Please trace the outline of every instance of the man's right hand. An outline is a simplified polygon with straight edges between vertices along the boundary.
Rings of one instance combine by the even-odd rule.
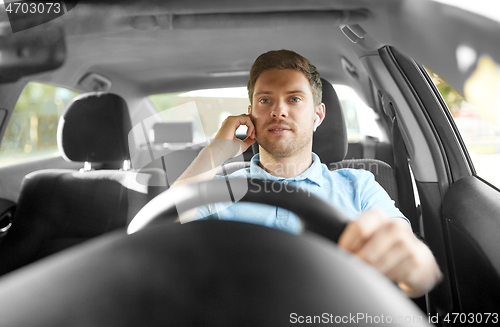
[[[203,149],[187,169],[176,181],[171,187],[176,187],[186,183],[199,182],[212,179],[215,174],[217,168],[226,161],[246,151],[255,141],[255,128],[251,120],[250,116],[246,114],[236,116],[230,116],[226,118],[211,144]],[[243,140],[238,139],[235,135],[236,131],[242,125],[248,126],[247,133],[247,137]]]
[[[237,154],[243,153],[245,151],[255,142],[255,128],[248,114],[242,114],[238,116],[229,116],[225,119],[220,128],[218,132],[214,138],[214,140],[233,140],[239,144],[239,150],[240,150]],[[246,133],[247,137],[243,140],[238,139],[235,135],[237,129],[242,125],[246,125],[248,127]]]

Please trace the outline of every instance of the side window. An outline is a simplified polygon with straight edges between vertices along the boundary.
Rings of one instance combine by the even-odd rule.
[[[58,120],[64,108],[78,93],[67,89],[46,84],[32,82],[26,86],[17,102],[6,129],[0,149],[0,167],[6,166],[29,161],[52,157],[59,155],[56,139]]]
[[[477,175],[483,178],[495,186],[500,187],[500,143],[500,128],[499,123],[500,115],[499,70],[497,65],[488,57],[483,57],[479,61],[476,69],[464,86],[464,96],[437,73],[427,68],[429,74],[433,80],[450,110],[474,165]]]
[[[346,122],[347,134],[349,142],[357,142],[362,141],[367,136],[374,137],[381,141],[384,141],[384,137],[379,125],[375,121],[379,118],[372,108],[368,107],[351,87],[343,85],[333,85],[342,107],[344,114],[344,118]]]

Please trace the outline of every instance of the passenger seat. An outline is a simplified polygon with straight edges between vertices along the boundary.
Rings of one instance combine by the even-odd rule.
[[[36,171],[27,175],[24,179],[12,226],[0,246],[0,274],[6,273],[44,257],[112,230],[126,227],[128,223],[143,206],[162,190],[148,185],[151,176],[140,174],[130,169],[128,134],[131,129],[131,121],[126,103],[120,96],[109,93],[91,93],[79,96],[72,101],[61,115],[58,127],[58,146],[63,157],[68,161],[84,162],[84,166],[80,171],[59,169],[51,169]],[[119,161],[125,166],[119,170],[92,170],[92,164],[112,164]]]

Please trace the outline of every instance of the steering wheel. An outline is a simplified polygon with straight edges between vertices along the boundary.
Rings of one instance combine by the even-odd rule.
[[[395,326],[408,326],[408,319],[415,326],[427,326],[427,317],[387,279],[370,267],[325,239],[312,233],[297,235],[266,227],[229,221],[208,220],[184,225],[164,223],[145,228],[153,223],[176,218],[178,213],[196,206],[219,201],[244,201],[276,205],[294,212],[304,221],[306,228],[336,241],[347,221],[343,214],[319,198],[305,191],[275,182],[248,179],[230,180],[222,179],[191,185],[186,185],[164,192],[152,200],[129,225],[129,236],[119,230],[28,267],[21,273],[0,279],[0,312],[3,324],[11,326],[68,326],[77,321],[84,326],[164,326],[169,324],[179,326],[232,326],[236,325],[279,326],[307,322],[337,324],[353,323],[364,325],[381,324]],[[32,294],[43,294],[43,301]]]
[[[295,213],[302,221],[306,229],[314,232],[336,242],[350,219],[337,209],[321,198],[305,190],[275,181],[255,179],[231,179],[223,178],[192,184],[186,184],[176,188],[168,190],[158,195],[140,210],[128,226],[127,233],[132,234],[158,221],[173,220],[180,214],[190,209],[204,205],[223,202],[245,202],[258,203],[281,207]]]

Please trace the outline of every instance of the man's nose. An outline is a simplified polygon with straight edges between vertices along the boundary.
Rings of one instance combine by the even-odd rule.
[[[282,101],[278,101],[274,109],[272,110],[271,115],[274,118],[287,118],[288,116],[288,110],[285,103]]]

